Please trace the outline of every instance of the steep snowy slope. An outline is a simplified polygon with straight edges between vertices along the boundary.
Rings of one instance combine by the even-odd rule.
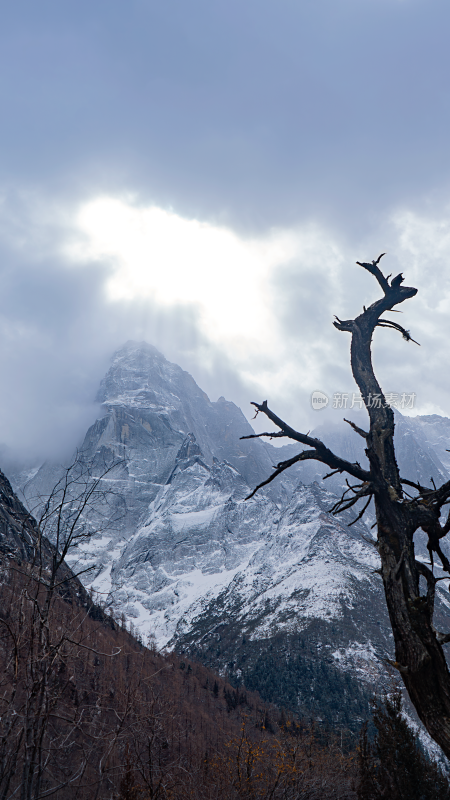
[[[265,539],[271,536],[275,528],[278,509],[271,500],[264,497],[245,502],[249,487],[233,467],[225,462],[215,461],[211,467],[206,464],[199,447],[191,434],[180,449],[171,474],[151,505],[147,517],[123,549],[111,572],[111,586],[116,603],[125,604],[127,614],[146,621],[160,644],[166,644],[173,635],[180,616],[207,597],[217,596],[230,582],[239,570],[245,569],[250,559]]]
[[[347,649],[350,630],[352,642],[376,650],[380,658],[387,654],[389,636],[381,582],[377,573],[378,559],[376,549],[368,536],[367,528],[359,522],[349,528],[347,524],[356,518],[348,511],[337,519],[328,512],[334,497],[317,485],[306,486],[299,485],[287,506],[245,564],[240,568],[221,592],[214,597],[203,597],[184,612],[177,625],[171,644],[198,652],[210,652],[217,640],[228,639],[230,661],[235,661],[240,640],[244,637],[247,643],[285,636],[297,636],[315,621],[333,625],[334,635],[327,640],[330,647]],[[338,661],[343,657],[340,651],[335,656]]]
[[[367,714],[370,696],[376,686],[386,682],[385,657],[392,655],[391,637],[380,578],[376,571],[379,559],[364,524],[357,523],[349,529],[346,524],[355,518],[349,513],[339,520],[328,513],[333,496],[314,484],[308,487],[299,486],[284,511],[272,523],[269,535],[266,527],[233,574],[225,572],[210,576],[214,581],[198,598],[179,595],[172,606],[166,606],[166,623],[175,630],[169,646],[193,656],[229,676],[231,680],[259,690],[266,699],[305,714],[312,714],[333,724],[339,723],[356,731]]]
[[[141,443],[149,450],[155,442],[159,451],[161,439],[161,424],[173,435],[183,438],[188,432],[193,434],[201,449],[205,462],[211,465],[214,458],[226,460],[236,468],[250,485],[263,479],[272,466],[264,447],[260,441],[240,441],[240,437],[253,432],[251,427],[238,407],[222,398],[212,403],[191,376],[177,365],[167,361],[156,349],[145,343],[128,342],[114,357],[109,371],[101,384],[97,400],[103,404],[107,415],[112,419],[120,417],[120,429],[119,440],[125,447],[125,453],[132,458],[134,449],[141,450],[133,441],[131,429],[139,426],[151,436],[146,438],[142,433]],[[168,470],[161,464],[154,467],[154,479],[165,478]],[[97,446],[95,432],[91,443],[86,442],[88,447]]]
[[[329,688],[339,685],[337,672],[375,682],[384,671],[383,660],[390,652],[390,634],[372,534],[362,521],[349,528],[354,516],[349,512],[336,518],[328,512],[337,498],[327,490],[341,491],[342,475],[322,484],[320,468],[313,464],[287,474],[268,491],[245,501],[250,489],[269,475],[275,462],[299,450],[295,444],[276,449],[258,440],[240,441],[239,437],[253,431],[239,409],[222,398],[213,404],[187,373],[145,343],[129,343],[114,355],[110,371],[102,382],[98,398],[105,413],[87,432],[81,452],[95,473],[114,458],[123,459],[107,479],[117,492],[117,522],[72,555],[71,563],[79,569],[95,565],[95,572],[85,580],[120,612],[131,617],[144,635],[151,633],[159,643],[193,653],[212,666],[256,687],[271,675],[266,697],[284,702],[282,694],[269,696],[279,681],[292,687],[289,703],[294,703],[295,688],[308,678],[318,698],[321,684]],[[445,464],[446,421],[441,418],[413,419],[397,416],[396,440],[402,475],[428,484],[431,476],[439,483],[448,478]],[[344,424],[316,429],[313,433],[346,458],[364,463],[363,441]],[[59,466],[45,464],[27,484],[27,497],[46,496],[60,473]],[[449,593],[438,588],[440,614],[447,614]]]
[[[449,473],[450,471],[450,419],[436,415],[425,415],[416,417],[413,421],[420,429],[424,440],[429,448],[431,448]]]
[[[145,343],[129,342],[113,356],[111,367],[101,384],[97,399],[102,403],[104,415],[91,426],[80,449],[85,459],[99,470],[113,458],[124,460],[120,474],[116,471],[117,488],[123,497],[125,515],[122,521],[122,528],[125,538],[135,532],[140,519],[169,477],[179,450],[186,436],[192,433],[200,446],[205,463],[211,466],[214,459],[225,460],[235,467],[250,486],[254,486],[270,473],[273,463],[262,442],[255,440],[241,441],[240,437],[253,432],[251,427],[238,407],[222,398],[213,403],[197,385],[191,376],[175,364],[170,363],[153,347]],[[61,472],[57,465],[44,464],[39,471],[28,480],[25,493],[29,505],[33,505],[33,500],[49,493]],[[271,490],[271,497],[277,497],[281,489],[274,486]]]

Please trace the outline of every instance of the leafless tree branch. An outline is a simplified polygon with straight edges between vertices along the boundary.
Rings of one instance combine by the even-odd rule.
[[[444,525],[440,520],[442,507],[450,501],[450,480],[439,487],[428,488],[400,477],[394,447],[394,412],[387,403],[373,369],[371,348],[374,331],[379,327],[393,329],[401,333],[405,340],[417,343],[406,328],[382,317],[386,311],[398,311],[396,307],[417,294],[417,289],[403,285],[402,272],[391,279],[383,274],[379,266],[383,253],[375,261],[356,263],[375,277],[384,295],[353,319],[343,320],[336,316],[333,324],[338,331],[351,333],[351,369],[369,416],[370,428],[368,433],[347,420],[353,429],[365,439],[369,471],[340,457],[315,438],[299,433],[269,409],[267,402],[253,404],[259,412],[264,413],[285,436],[311,448],[307,453],[282,463],[264,485],[297,461],[307,458],[315,459],[331,468],[329,475],[344,472],[362,482],[354,488],[349,485],[332,509],[334,514],[350,509],[362,498],[368,498],[357,518],[361,519],[373,497],[375,505],[378,549],[381,559],[381,572],[395,643],[395,661],[417,712],[432,737],[450,758],[450,675],[441,644],[450,639],[444,634],[437,635],[432,624],[435,582],[432,571],[414,559],[414,532],[420,528],[428,535],[428,548],[432,565],[434,553],[440,560],[444,570],[450,575],[450,564],[439,543],[450,531],[450,512]],[[419,592],[419,575],[427,579],[427,598],[422,598]],[[416,496],[406,495],[402,486],[411,486],[416,492]],[[381,402],[372,403],[374,397]]]

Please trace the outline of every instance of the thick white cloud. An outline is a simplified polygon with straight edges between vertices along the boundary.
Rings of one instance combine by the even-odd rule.
[[[242,358],[243,351],[267,331],[274,321],[266,296],[268,279],[275,266],[292,259],[296,252],[296,238],[290,233],[277,232],[260,239],[244,240],[229,229],[193,219],[186,219],[174,213],[157,207],[141,208],[113,198],[100,198],[82,206],[77,222],[86,239],[85,245],[74,249],[72,254],[82,260],[110,260],[114,271],[107,285],[108,296],[113,302],[146,297],[163,306],[186,304],[196,307],[199,326],[211,341],[233,349],[238,359]]]
[[[0,441],[13,457],[40,457],[70,451],[99,411],[93,404],[97,386],[112,352],[129,338],[148,340],[190,372],[213,399],[223,393],[250,414],[249,400],[269,399],[272,406],[299,428],[310,428],[327,417],[343,417],[342,410],[329,408],[319,414],[310,408],[311,391],[352,393],[356,390],[348,362],[349,337],[332,328],[333,315],[349,318],[378,297],[377,283],[354,262],[375,257],[383,250],[389,251],[381,265],[392,274],[403,270],[406,282],[419,288],[417,297],[403,305],[401,322],[422,345],[407,344],[392,331],[376,331],[374,347],[375,366],[385,390],[416,394],[414,413],[450,413],[450,382],[448,362],[450,287],[450,214],[445,207],[427,216],[405,208],[392,212],[366,240],[350,241],[319,224],[305,223],[250,236],[210,221],[183,217],[180,213],[115,195],[94,196],[77,204],[60,202],[57,206],[36,193],[4,196],[0,211],[1,280],[0,325],[2,336],[0,370],[6,378],[0,400]]]
[[[72,447],[96,412],[91,403],[111,352],[129,338],[147,339],[191,372],[212,397],[223,394],[249,410],[248,400],[266,398],[296,425],[310,427],[330,411],[311,412],[310,391],[353,392],[348,359],[349,338],[332,327],[333,314],[348,318],[377,297],[377,285],[353,263],[389,251],[384,262],[387,272],[404,270],[406,281],[419,287],[418,297],[404,305],[402,320],[421,343],[421,349],[384,330],[376,333],[374,351],[376,367],[386,390],[417,393],[417,410],[450,413],[447,356],[449,334],[449,127],[447,35],[450,11],[447,0],[404,2],[347,0],[297,3],[242,0],[144,3],[140,0],[66,3],[48,0],[43,4],[5,4],[0,33],[0,91],[2,114],[0,133],[0,375],[0,439],[13,453],[46,455]]]
[[[315,357],[317,349],[323,347],[322,336],[317,332],[314,317],[322,318],[323,310],[315,299],[316,313],[311,307],[298,310],[304,319],[303,374],[299,376],[298,365],[294,365],[288,337],[283,329],[282,316],[287,294],[292,291],[287,280],[279,287],[277,278],[283,270],[293,270],[292,282],[303,286],[308,294],[321,271],[336,299],[339,287],[336,280],[343,257],[337,246],[328,243],[325,232],[312,224],[289,230],[275,230],[257,238],[244,238],[228,228],[193,219],[184,219],[178,214],[155,207],[142,208],[127,201],[104,197],[90,202],[81,208],[76,221],[84,239],[68,249],[68,256],[80,262],[107,261],[112,269],[106,287],[109,300],[117,304],[145,299],[161,307],[190,306],[202,338],[228,359],[242,379],[265,392],[269,383],[278,395],[292,394],[293,386],[308,389],[320,369]]]

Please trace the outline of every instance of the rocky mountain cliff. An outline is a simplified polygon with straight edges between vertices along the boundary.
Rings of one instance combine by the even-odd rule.
[[[240,410],[222,397],[213,403],[188,374],[146,343],[128,342],[115,356],[97,395],[105,414],[89,428],[80,452],[94,474],[113,461],[118,462],[106,480],[116,493],[116,522],[73,553],[69,562],[79,570],[95,565],[95,572],[85,581],[119,612],[129,616],[144,635],[151,633],[158,644],[190,653],[235,680],[260,690],[267,699],[316,714],[342,716],[342,697],[354,697],[360,716],[368,695],[357,688],[358,679],[372,685],[385,678],[385,658],[390,655],[390,634],[380,578],[377,573],[378,560],[370,528],[360,521],[348,528],[356,516],[350,512],[335,518],[329,511],[342,487],[342,475],[323,483],[321,467],[310,461],[276,480],[268,489],[246,502],[250,489],[269,475],[275,463],[300,450],[293,443],[277,449],[259,440],[239,440],[253,430]],[[397,415],[396,444],[402,476],[428,484],[449,479],[450,460],[446,448],[450,420],[438,417],[407,418]],[[345,424],[315,429],[314,434],[346,458],[364,463],[363,442]],[[46,463],[28,483],[24,494],[30,507],[50,492],[62,468]],[[439,588],[439,614],[445,616],[450,605],[448,592]],[[421,541],[417,542],[421,557],[428,557]]]

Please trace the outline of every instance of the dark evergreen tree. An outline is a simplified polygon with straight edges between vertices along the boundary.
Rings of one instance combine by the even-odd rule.
[[[421,747],[417,736],[402,714],[402,703],[400,691],[385,700],[384,704],[377,704],[373,711],[373,720],[376,730],[374,741],[370,743],[367,734],[367,724],[362,729],[359,752],[360,764],[360,781],[358,789],[358,800],[446,800],[450,800],[450,783],[437,764],[428,758]]]
[[[290,658],[277,654],[261,652],[249,667],[243,669],[239,679],[250,691],[258,691],[264,701],[283,707],[297,715],[319,719],[328,727],[349,730],[357,737],[363,721],[370,716],[370,693],[351,676],[343,673],[332,664],[317,661],[316,654],[291,654]]]

